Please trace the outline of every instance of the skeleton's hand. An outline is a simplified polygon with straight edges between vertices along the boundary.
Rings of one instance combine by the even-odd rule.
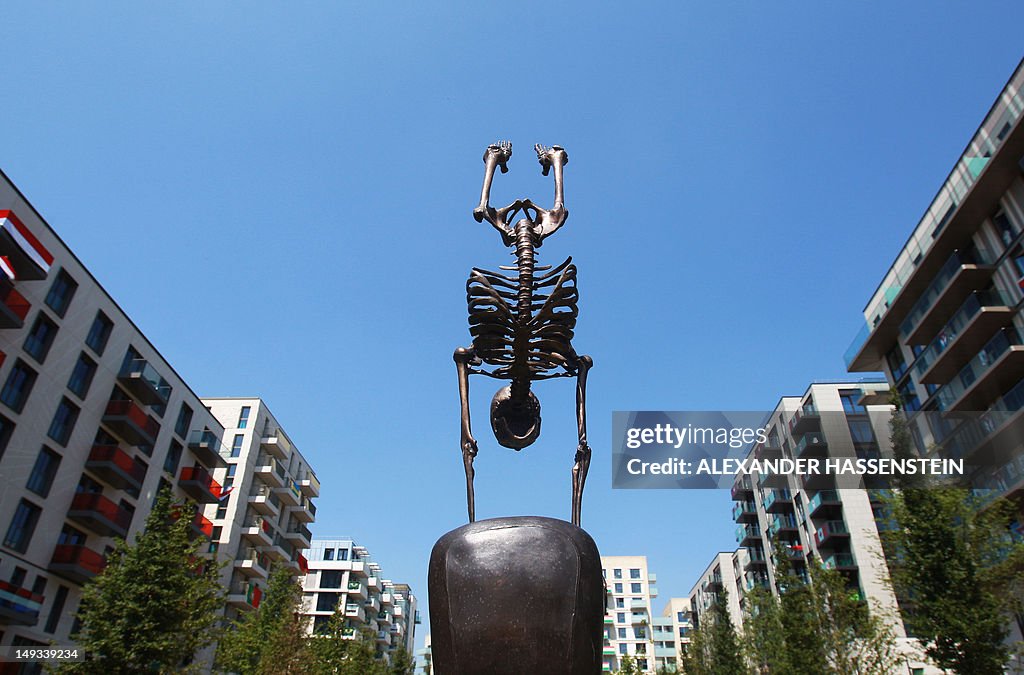
[[[542,167],[542,175],[547,176],[551,167],[555,161],[559,161],[563,166],[568,163],[568,157],[566,151],[560,146],[555,146],[547,147],[541,144],[536,144],[535,148],[538,158],[538,160]]]
[[[507,162],[512,157],[512,145],[510,141],[499,141],[498,143],[489,145],[484,154],[483,158],[486,163],[490,157],[494,158],[502,173],[508,173]]]

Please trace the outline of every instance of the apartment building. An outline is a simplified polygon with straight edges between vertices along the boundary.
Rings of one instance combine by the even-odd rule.
[[[1013,497],[1024,495],[1024,464],[1019,433],[1024,397],[1024,319],[1021,315],[1024,286],[1024,127],[1019,123],[1024,109],[1024,60],[1018,66],[866,306],[864,314],[865,323],[845,354],[850,372],[881,371],[901,395],[910,419],[911,431],[921,452],[962,459],[979,468],[971,480],[974,487]]]
[[[220,455],[224,458],[224,465],[215,470],[215,478],[222,487],[222,498],[218,503],[205,505],[204,515],[212,524],[212,537],[220,557],[233,561],[222,570],[222,585],[228,589],[227,615],[230,619],[259,606],[270,575],[276,567],[282,566],[298,577],[306,574],[308,567],[302,551],[311,545],[310,524],[315,520],[316,508],[313,500],[319,496],[320,484],[313,469],[292,442],[264,401],[259,398],[203,398],[202,402],[223,429],[223,440],[207,439],[212,443],[221,443]]]
[[[658,595],[656,575],[648,571],[646,556],[602,556],[601,560],[607,591],[607,606],[605,620],[605,634],[603,652],[603,670],[608,671],[618,670],[622,657],[629,654],[643,672],[654,672],[655,664],[652,601]]]
[[[688,598],[670,598],[664,609],[661,617],[654,617],[654,642],[656,671],[678,672],[681,668],[680,660],[688,647],[692,628],[692,615],[690,602]]]
[[[224,428],[154,346],[8,178],[0,172],[0,529],[0,646],[68,644],[83,585],[102,570],[116,537],[131,539],[143,525],[159,488],[168,485],[179,500],[215,505],[225,496],[212,474],[227,461],[218,451]],[[192,522],[196,536],[211,537],[213,524],[200,512]]]
[[[734,551],[718,552],[712,559],[691,589],[687,603],[690,610],[690,628],[697,629],[706,620],[709,612],[720,594],[725,592],[730,619],[738,631],[742,626],[742,604],[744,577],[743,572],[747,562],[745,549],[738,549]]]
[[[421,624],[415,597],[407,584],[395,583],[383,577],[380,565],[372,560],[367,550],[347,538],[313,540],[309,553],[309,568],[304,578],[303,614],[309,619],[308,632],[315,635],[324,629],[336,609],[343,609],[345,616],[344,638],[357,639],[364,632],[373,636],[379,657],[385,657],[389,660],[396,650],[403,649],[413,656],[416,625]]]
[[[425,638],[424,647],[416,652],[416,662],[415,675],[432,675],[433,671],[432,659],[431,638],[429,632]]]

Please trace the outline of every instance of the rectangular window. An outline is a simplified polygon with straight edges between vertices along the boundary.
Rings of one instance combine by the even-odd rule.
[[[18,359],[9,374],[3,388],[0,392],[0,401],[16,412],[21,412],[27,400],[37,376],[36,372]]]
[[[173,475],[176,473],[183,451],[183,446],[176,441],[172,440],[170,444],[163,468],[167,472]]]
[[[246,429],[250,413],[251,408],[249,406],[241,407],[241,410],[238,422],[237,428],[242,429]]]
[[[42,509],[26,500],[21,500],[14,514],[6,534],[3,545],[23,554],[27,549],[40,515]]]
[[[61,269],[53,282],[45,299],[45,303],[60,317],[64,317],[73,297],[78,285],[70,275],[63,269]]]
[[[79,415],[80,409],[66,398],[62,398],[49,428],[48,434],[51,439],[62,445],[66,445],[73,431],[76,422]]]
[[[348,560],[348,553],[349,553],[348,549],[338,549],[338,553],[337,560],[342,561]]]
[[[68,383],[68,389],[81,399],[85,399],[97,369],[97,364],[84,352],[82,352],[74,368]]]
[[[614,586],[614,592],[617,593],[622,593],[623,591],[623,584],[621,583],[615,583]]]
[[[319,593],[318,595],[316,607],[317,611],[322,611],[333,612],[335,609],[339,601],[340,595],[339,593]]]
[[[631,570],[630,568],[630,578],[633,579],[640,579],[641,577],[640,573],[640,569],[636,568],[632,568]]]
[[[623,613],[617,613],[616,618],[616,623],[625,623],[625,614]]]
[[[628,647],[627,643],[620,643],[619,646],[619,651],[621,655],[626,655],[627,653]]]
[[[625,639],[626,637],[626,628],[622,627],[621,627],[617,629],[618,640],[619,639]]]
[[[62,615],[68,592],[68,588],[60,584],[55,597],[49,615],[44,628],[44,632],[51,634],[55,633]]]
[[[54,340],[58,329],[55,323],[46,316],[43,312],[39,312],[31,330],[27,336],[23,345],[23,350],[39,363],[43,363]]]
[[[323,570],[320,574],[320,587],[323,588],[336,589],[341,587],[342,575],[343,574],[341,570]]]
[[[624,608],[624,598],[620,597],[616,598],[615,599],[616,608]]]
[[[2,458],[5,451],[15,428],[15,424],[4,416],[0,415],[0,458]]]
[[[622,573],[622,569],[614,569],[613,572],[613,578],[616,579],[622,579],[623,577]]]
[[[641,593],[641,584],[639,583],[631,583],[631,593]]]
[[[52,450],[44,446],[38,454],[26,487],[42,497],[47,497],[51,487],[62,457]]]
[[[231,454],[229,455],[233,458],[236,458],[240,456],[244,439],[244,435],[238,434],[234,436],[234,437],[231,449]]]
[[[228,504],[223,502],[218,505],[217,511],[216,509],[215,519],[220,520],[225,518],[226,516]]]
[[[334,560],[335,549],[332,548],[324,550],[324,555],[323,559],[326,561]]]
[[[186,438],[190,427],[193,415],[193,411],[190,407],[183,403],[180,410],[175,426],[175,433],[182,438]]]
[[[86,343],[97,355],[102,356],[112,331],[113,323],[102,311],[98,311],[86,339]]]

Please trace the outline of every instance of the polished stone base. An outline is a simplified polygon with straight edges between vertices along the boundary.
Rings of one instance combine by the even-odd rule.
[[[432,662],[436,675],[523,675],[588,675],[601,672],[605,595],[600,556],[594,541],[585,531],[565,521],[540,517],[511,517],[480,521],[463,526],[443,536],[435,545],[431,555],[428,582],[430,613]]]

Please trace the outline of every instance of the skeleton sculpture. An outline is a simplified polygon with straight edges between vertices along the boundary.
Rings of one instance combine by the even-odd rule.
[[[585,403],[587,374],[593,363],[591,357],[577,355],[571,343],[578,312],[575,264],[569,258],[555,268],[535,265],[535,253],[545,239],[563,226],[569,214],[563,204],[563,168],[569,160],[563,147],[534,146],[545,177],[553,167],[555,187],[554,206],[548,211],[525,199],[495,210],[490,204],[490,187],[497,166],[505,174],[512,152],[511,143],[503,142],[488,147],[484,155],[485,173],[479,206],[472,211],[477,222],[488,221],[501,235],[504,245],[514,248],[515,267],[500,266],[514,273],[510,275],[474,268],[466,285],[472,346],[455,350],[461,405],[461,447],[466,474],[469,521],[475,521],[474,471],[473,462],[479,448],[471,430],[469,403],[469,374],[480,374],[511,382],[495,394],[490,407],[491,426],[500,445],[517,450],[530,446],[540,434],[540,404],[530,387],[533,381],[562,377],[576,377],[578,443],[572,474],[572,524],[579,526],[582,495],[592,453],[587,441]],[[521,212],[523,217],[512,226],[508,223]]]

